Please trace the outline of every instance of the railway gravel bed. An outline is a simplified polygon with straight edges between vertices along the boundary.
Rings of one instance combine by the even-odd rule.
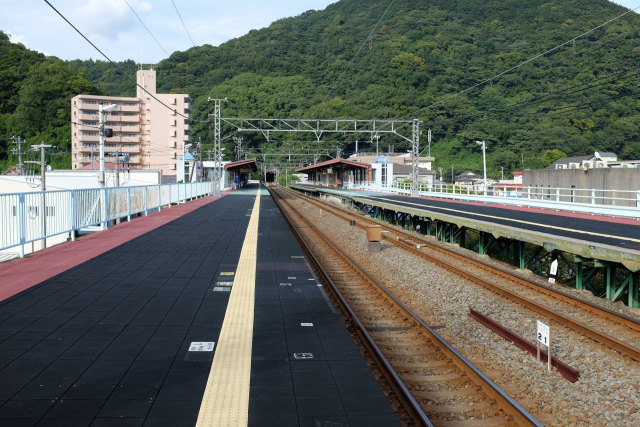
[[[535,314],[481,287],[452,276],[441,267],[424,261],[397,248],[384,243],[382,252],[370,253],[367,249],[366,233],[305,202],[296,200],[300,208],[334,241],[343,249],[348,248],[351,255],[428,323],[436,327],[441,334],[538,419],[548,425],[640,425],[640,364],[571,331],[539,317]],[[536,319],[551,323],[554,355],[580,371],[580,380],[572,384],[554,371],[546,372],[546,366],[496,335],[468,316],[470,306],[524,337],[534,340]],[[581,297],[618,311],[637,316],[638,313],[584,294],[587,292],[563,288],[564,292],[574,292]]]

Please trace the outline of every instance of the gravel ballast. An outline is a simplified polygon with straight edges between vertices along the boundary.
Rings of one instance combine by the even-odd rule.
[[[298,200],[292,203],[312,220],[313,224],[393,292],[430,325],[439,327],[439,333],[539,420],[547,425],[567,426],[572,425],[640,425],[640,364],[568,329],[542,318],[531,311],[483,288],[453,275],[441,267],[418,258],[386,243],[380,253],[368,253],[365,232],[306,202]],[[571,383],[555,371],[548,372],[546,366],[469,317],[469,308],[473,308],[534,343],[537,319],[551,325],[553,355],[581,372],[579,381]],[[637,312],[573,289],[562,288],[563,292],[572,293],[605,307],[637,316]],[[446,245],[466,255],[478,256],[462,248]]]

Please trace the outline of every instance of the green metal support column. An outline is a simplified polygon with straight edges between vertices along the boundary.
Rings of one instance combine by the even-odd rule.
[[[524,269],[527,263],[526,258],[525,243],[518,240],[514,240],[514,258],[515,263],[520,269]]]
[[[616,267],[612,263],[603,261],[596,261],[595,265],[599,267],[605,267],[605,275],[606,297],[608,300],[612,301],[616,300],[614,298],[616,290]]]
[[[454,244],[456,243],[456,225],[452,223],[450,223],[449,226],[449,243]]]
[[[585,277],[585,270],[582,264],[588,260],[580,256],[574,256],[575,270],[575,285],[577,290],[582,290],[586,281],[591,275],[589,277]]]
[[[630,280],[629,286],[628,305],[630,307],[640,307],[640,271],[638,271],[633,273],[629,276],[628,280]]]
[[[466,242],[466,227],[461,227],[458,231],[458,238],[459,245],[461,248],[465,248]]]
[[[487,248],[488,250],[487,243],[487,233],[480,231],[479,238],[478,249],[478,253],[482,255],[486,254]]]

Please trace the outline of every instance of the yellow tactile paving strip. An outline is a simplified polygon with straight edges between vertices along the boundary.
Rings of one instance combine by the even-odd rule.
[[[236,274],[225,316],[200,409],[196,426],[200,427],[221,426],[246,426],[248,422],[248,415],[254,312],[255,281],[260,200],[260,191],[258,191],[241,252]]]

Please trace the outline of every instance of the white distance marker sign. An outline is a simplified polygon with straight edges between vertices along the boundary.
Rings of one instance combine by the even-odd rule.
[[[550,345],[549,344],[549,326],[539,321],[537,321],[537,337],[538,341],[546,346]]]

